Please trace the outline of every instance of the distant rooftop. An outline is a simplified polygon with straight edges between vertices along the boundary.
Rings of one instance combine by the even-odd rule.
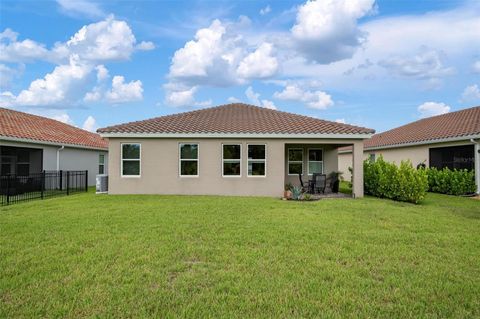
[[[60,145],[65,144],[89,148],[108,149],[108,142],[97,134],[90,132],[81,129],[52,119],[4,108],[0,108],[0,138],[10,138],[31,141],[52,143]]]

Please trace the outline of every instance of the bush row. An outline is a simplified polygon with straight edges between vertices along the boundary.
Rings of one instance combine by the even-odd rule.
[[[474,193],[476,191],[475,176],[474,171],[464,170],[451,170],[448,168],[446,168],[439,170],[435,168],[426,169],[428,177],[429,191],[433,192],[446,194],[453,195],[462,195]]]
[[[400,166],[387,162],[380,156],[375,162],[368,160],[364,161],[364,187],[365,193],[378,197],[414,203],[418,203],[425,198],[426,192],[428,189],[428,179],[426,170],[422,169],[418,170],[413,167],[410,161],[402,161]]]

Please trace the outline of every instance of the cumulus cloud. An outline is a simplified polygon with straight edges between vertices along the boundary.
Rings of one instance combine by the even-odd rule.
[[[42,78],[32,81],[28,88],[23,90],[16,96],[12,93],[2,95],[2,105],[12,106],[38,106],[56,108],[67,108],[78,105],[82,102],[93,102],[101,100],[114,104],[141,100],[143,96],[143,90],[141,81],[133,81],[125,84],[123,76],[113,77],[111,90],[106,91],[105,79],[109,78],[109,73],[104,63],[129,59],[134,51],[151,49],[153,44],[149,42],[142,42],[138,45],[131,29],[125,21],[116,20],[112,15],[104,20],[84,26],[66,42],[58,43],[50,50],[32,40],[17,41],[18,34],[8,28],[0,34],[0,60],[11,62],[28,61],[39,59],[57,63],[56,67]],[[91,88],[96,73],[97,85]]]
[[[344,118],[339,118],[341,119],[336,119],[335,122],[343,124],[346,124],[346,122]]]
[[[244,78],[267,78],[273,76],[277,72],[278,68],[278,62],[276,57],[272,55],[273,53],[273,45],[269,43],[262,43],[256,50],[245,57],[240,63],[237,69],[237,74]]]
[[[143,93],[142,82],[139,80],[126,83],[123,76],[114,76],[112,80],[112,86],[111,90],[106,92],[106,97],[107,101],[117,104],[118,103],[124,103],[134,101],[138,101],[143,99]]]
[[[320,90],[307,90],[303,89],[297,84],[287,84],[282,91],[274,93],[274,98],[289,101],[300,102],[304,104],[308,107],[314,109],[322,110],[334,105],[334,103],[330,95]]]
[[[20,76],[23,72],[24,70],[24,66],[25,65],[21,64],[17,67],[11,67],[4,64],[0,64],[0,89],[2,89],[9,88],[11,85],[13,80]]]
[[[38,59],[50,59],[50,52],[46,48],[44,44],[38,43],[32,40],[28,39],[21,41],[17,41],[18,33],[15,32],[8,28],[0,33],[0,61],[7,62],[27,62],[32,61]]]
[[[58,113],[60,114],[55,114],[50,116],[46,115],[46,116],[58,121],[60,121],[60,122],[74,126],[75,126],[75,124],[71,117],[66,113]]]
[[[430,102],[426,102],[422,104],[417,108],[421,118],[425,118],[429,117],[448,113],[450,110],[450,106],[449,106],[444,103]]]
[[[69,15],[77,15],[86,16],[92,18],[97,18],[105,16],[105,14],[98,4],[85,0],[57,0],[62,12],[63,12]]]
[[[235,23],[223,23],[219,20],[214,20],[209,27],[203,28],[197,31],[194,39],[188,42],[174,54],[169,71],[169,85],[167,89],[167,99],[170,105],[185,105],[176,101],[187,101],[187,97],[191,97],[202,86],[223,87],[247,83],[253,79],[265,79],[276,74],[279,64],[276,57],[274,48],[271,43],[262,43],[251,46],[246,42],[240,31],[247,24],[244,18]]]
[[[87,118],[84,122],[82,126],[82,129],[92,132],[95,132],[98,127],[97,123],[95,119],[95,118],[90,115]]]
[[[92,70],[92,66],[79,60],[77,56],[72,56],[69,63],[70,64],[57,66],[52,72],[47,74],[43,79],[34,80],[26,90],[22,90],[15,99],[15,104],[26,106],[41,106],[64,107],[66,103],[73,103],[81,96],[81,91],[87,83],[87,79]]]
[[[461,98],[462,101],[465,102],[471,102],[480,101],[480,89],[478,85],[476,83],[475,85],[471,85],[466,87],[463,92]]]
[[[322,64],[326,64],[351,57],[366,39],[367,34],[359,29],[357,24],[358,20],[373,10],[374,0],[335,0],[313,1],[309,0],[303,5],[298,8],[296,19],[296,24],[292,27],[291,32],[299,51],[308,59]]]
[[[265,108],[276,110],[277,108],[272,101],[264,99],[260,100],[260,94],[253,91],[252,87],[250,86],[246,89],[245,94],[246,96],[251,103],[257,106],[261,106]]]

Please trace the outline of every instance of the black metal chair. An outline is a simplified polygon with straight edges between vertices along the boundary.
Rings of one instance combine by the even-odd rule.
[[[302,192],[310,193],[312,192],[311,189],[310,181],[309,180],[309,184],[306,186],[303,181],[302,176],[302,174],[298,174],[300,183],[302,190]]]
[[[321,193],[319,192],[325,193],[326,185],[326,181],[327,179],[325,174],[315,173],[313,175],[312,181],[313,179],[313,187],[314,193],[316,192]]]

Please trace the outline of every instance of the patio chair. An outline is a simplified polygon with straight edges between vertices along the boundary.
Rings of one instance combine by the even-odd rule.
[[[314,192],[318,192],[318,193],[322,192],[323,194],[325,193],[326,185],[326,179],[327,179],[325,174],[314,173],[313,176],[313,186]]]
[[[307,193],[311,193],[311,187],[310,180],[308,185],[305,185],[302,178],[302,174],[297,174],[299,175],[299,179],[302,190],[302,192]]]

